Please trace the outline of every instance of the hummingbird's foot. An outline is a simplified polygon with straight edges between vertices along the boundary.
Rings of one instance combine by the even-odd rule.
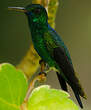
[[[46,80],[47,73],[44,72],[46,68],[46,63],[44,62],[45,61],[41,59],[39,62],[39,63],[41,67],[41,72],[39,74],[40,80],[39,81],[41,82],[45,82]]]
[[[44,74],[45,78],[47,75],[48,74],[44,72],[40,72],[39,75],[40,75]]]
[[[46,77],[48,75],[44,72],[40,72],[39,75],[39,82],[45,82],[46,81]]]
[[[41,73],[44,72],[46,65],[46,63],[41,59],[39,62],[39,63],[41,67]]]

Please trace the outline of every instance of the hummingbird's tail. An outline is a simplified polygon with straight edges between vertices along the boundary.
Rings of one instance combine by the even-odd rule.
[[[77,100],[79,105],[80,105],[81,108],[83,108],[83,106],[80,96],[86,99],[86,96],[83,90],[83,89],[80,84],[77,78],[77,82],[79,83],[69,83],[69,84],[71,87]],[[67,83],[61,75],[62,74],[60,74],[57,72],[56,71],[58,79],[62,89],[67,92],[68,91],[67,88],[67,84],[65,83]]]
[[[67,86],[66,82],[62,76],[57,72],[56,72],[58,79],[62,89],[67,92],[68,90],[67,91]]]
[[[77,82],[72,84],[69,84],[71,87],[75,95],[75,96],[81,108],[83,108],[83,105],[80,96],[83,97],[84,99],[87,99],[87,97],[82,87],[78,78],[77,78],[77,75],[76,78],[77,78]],[[75,74],[76,75],[76,74]]]
[[[83,106],[80,96],[79,92],[76,90],[75,91],[76,87],[75,89],[71,87],[74,93],[79,105],[80,105],[81,108],[83,108]]]

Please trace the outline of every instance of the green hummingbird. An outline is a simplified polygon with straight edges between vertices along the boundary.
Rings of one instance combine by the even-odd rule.
[[[63,90],[68,91],[67,88],[67,82],[69,86],[70,85],[80,106],[82,109],[83,107],[83,105],[81,101],[80,96],[84,98],[86,98],[86,96],[82,88],[78,78],[77,77],[74,70],[71,58],[68,50],[66,46],[59,35],[57,33],[54,29],[52,29],[48,23],[48,17],[46,9],[42,6],[38,4],[31,4],[26,7],[8,7],[11,11],[12,9],[20,12],[24,12],[28,19],[29,26],[29,30],[30,28],[33,44],[35,49],[43,61],[51,68],[55,68],[55,70],[57,74],[61,87]]]

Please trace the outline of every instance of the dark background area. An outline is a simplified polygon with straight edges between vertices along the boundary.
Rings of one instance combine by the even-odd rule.
[[[84,104],[84,110],[91,110],[91,0],[64,0],[64,8],[62,8],[59,6],[56,19],[56,30],[61,36],[68,48],[70,52],[75,70],[79,75],[80,80],[86,93],[88,98],[86,102],[83,98],[82,100]],[[30,34],[26,17],[23,13],[17,13],[13,11],[9,12],[7,9],[8,6],[25,6],[32,2],[29,0],[10,0],[6,1],[1,0],[0,3],[0,63],[5,62],[9,62],[16,65],[16,64],[20,63],[19,62],[27,52],[30,45]],[[48,75],[47,85],[48,84],[50,84],[52,87],[57,88],[59,89],[60,87],[55,73],[54,72],[50,72]],[[69,87],[70,91],[70,93],[74,101],[76,102],[73,93]]]

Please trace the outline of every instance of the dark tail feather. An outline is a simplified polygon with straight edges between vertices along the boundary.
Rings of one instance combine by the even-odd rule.
[[[73,89],[74,93],[79,105],[80,105],[81,108],[83,108],[83,105],[81,100],[80,97],[79,93]]]
[[[68,91],[67,88],[66,82],[65,81],[60,74],[61,73],[56,72],[57,74],[58,79],[60,83],[61,87],[64,91]]]
[[[68,91],[67,88],[67,87],[66,83],[64,79],[60,74],[61,73],[56,72],[57,74],[58,79],[60,83],[61,87],[64,91]],[[72,89],[74,92],[74,93],[79,105],[80,105],[81,108],[83,108],[83,106],[82,102],[80,98],[80,96],[77,90],[74,89],[77,89],[73,87]]]

